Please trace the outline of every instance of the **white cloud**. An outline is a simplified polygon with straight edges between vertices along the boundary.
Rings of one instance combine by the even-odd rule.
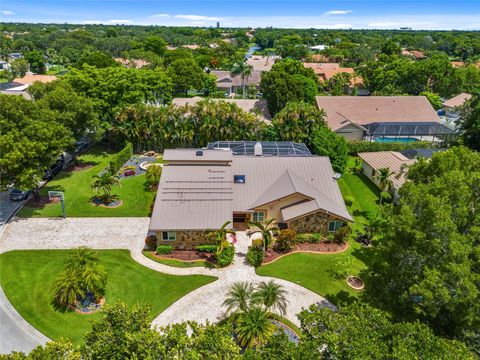
[[[158,14],[157,14],[150,16],[154,18],[159,17],[170,17],[170,16],[169,14],[162,13]]]
[[[12,15],[15,13],[9,10],[4,10],[0,12],[4,15]]]
[[[327,15],[345,15],[353,12],[350,10],[331,10],[333,11],[329,11],[324,14]]]
[[[353,25],[351,24],[344,24],[341,23],[337,24],[318,24],[313,26],[314,28],[325,29],[348,29],[353,28]]]
[[[212,17],[200,15],[187,15],[179,14],[174,16],[175,18],[184,19],[195,21],[216,21],[223,20],[222,18],[216,17]]]
[[[124,19],[120,20],[112,19],[113,20],[108,20],[107,23],[112,24],[130,24],[134,22],[132,20]]]

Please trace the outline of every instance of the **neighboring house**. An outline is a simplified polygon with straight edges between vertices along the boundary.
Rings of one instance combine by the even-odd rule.
[[[412,165],[417,160],[410,159],[399,152],[389,151],[381,151],[379,152],[370,152],[358,153],[358,155],[362,160],[362,171],[368,178],[378,186],[379,182],[376,176],[381,168],[389,168],[392,173],[389,179],[391,182],[391,188],[390,190],[393,194],[393,199],[394,203],[398,203],[399,196],[398,191],[405,182],[406,180],[406,169],[401,170],[403,167]]]
[[[150,64],[149,62],[142,59],[132,59],[118,58],[114,58],[115,61],[121,64],[125,67],[130,68],[141,68]]]
[[[210,73],[216,76],[217,80],[216,84],[218,89],[226,91],[229,94],[237,92],[238,89],[242,89],[242,80],[240,75],[232,76],[230,71],[218,70],[212,70]],[[253,70],[249,76],[245,78],[245,87],[247,88],[252,85],[259,89],[260,84],[262,71],[257,71]]]
[[[23,58],[22,54],[18,53],[10,53],[9,55],[8,53],[8,58],[12,61]]]
[[[366,97],[352,96],[316,96],[317,107],[324,110],[326,114],[325,119],[329,127],[338,134],[343,136],[350,140],[358,140],[367,139],[381,142],[398,141],[411,141],[422,140],[435,141],[439,135],[451,134],[453,131],[442,124],[440,119],[428,100],[423,96],[370,96]]]
[[[458,118],[459,116],[459,110],[462,108],[466,101],[470,100],[473,96],[467,93],[460,93],[460,94],[444,102],[443,103],[442,107],[445,112],[445,116],[452,118]]]
[[[4,60],[0,61],[0,70],[5,70],[9,71],[11,68],[10,64],[6,61],[2,61]]]
[[[461,61],[451,61],[451,65],[455,68],[461,68],[465,66],[465,63]]]
[[[323,44],[318,44],[320,45],[310,46],[309,48],[310,50],[317,51],[322,51],[328,48],[328,46]]]
[[[18,95],[22,96],[27,99],[31,99],[31,95],[26,91],[29,85],[22,84],[18,82],[9,82],[7,83],[0,83],[0,93],[7,95]]]
[[[273,68],[272,67],[276,60],[281,58],[278,56],[265,56],[253,55],[245,61],[247,64],[252,66],[254,72],[255,71],[269,71]]]
[[[220,228],[227,220],[233,223],[229,226],[237,230],[246,230],[248,220],[263,222],[267,219],[274,219],[280,228],[291,228],[299,233],[312,232],[335,232],[343,223],[354,221],[345,206],[341,193],[328,157],[312,156],[305,145],[286,142],[218,142],[209,145],[206,149],[182,149],[166,150],[163,157],[164,165],[149,228],[150,232],[156,233],[158,244],[172,244],[178,248],[189,249],[194,246],[208,242],[208,233]]]
[[[327,82],[331,79],[336,75],[340,73],[347,73],[353,76],[352,77],[350,83],[350,89],[356,86],[362,94],[359,95],[368,95],[368,93],[363,87],[363,80],[361,76],[356,75],[353,68],[346,68],[342,67],[337,63],[315,63],[303,63],[305,68],[311,68],[318,77],[320,82],[323,83]]]
[[[200,48],[200,46],[196,44],[189,44],[185,45],[181,45],[181,47],[186,48],[191,50],[195,50],[199,48]]]
[[[259,120],[261,120],[267,123],[271,123],[271,117],[267,107],[267,104],[266,100],[250,99],[216,99],[212,98],[211,100],[217,102],[222,101],[236,104],[240,108],[244,111],[255,114]],[[191,98],[174,98],[171,103],[177,106],[194,105],[198,102],[207,99],[200,97],[196,96]]]
[[[48,83],[56,80],[58,78],[54,75],[46,75],[34,74],[30,72],[27,72],[24,77],[20,78],[14,78],[13,82],[22,84],[26,85],[30,85],[35,82],[38,81],[44,83]]]
[[[425,54],[423,52],[416,50],[409,50],[403,49],[401,52],[402,55],[405,56],[416,59],[417,60],[421,60],[426,58]]]
[[[445,148],[417,148],[413,149],[409,149],[401,151],[401,154],[408,158],[409,159],[418,159],[422,158],[426,159],[430,159],[435,153],[444,151],[448,150]]]

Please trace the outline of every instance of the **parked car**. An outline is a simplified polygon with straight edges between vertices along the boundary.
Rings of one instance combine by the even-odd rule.
[[[62,171],[64,165],[64,161],[63,160],[59,160],[48,169],[46,170],[44,176],[41,178],[44,180],[51,180],[55,176],[61,171]]]
[[[27,199],[28,197],[32,192],[32,190],[27,190],[23,191],[18,189],[14,189],[10,192],[9,196],[12,201],[18,201]]]

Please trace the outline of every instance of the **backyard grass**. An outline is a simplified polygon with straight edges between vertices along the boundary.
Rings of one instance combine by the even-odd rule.
[[[366,269],[375,255],[374,248],[364,248],[354,240],[349,240],[349,250],[338,254],[325,254],[295,253],[282,258],[270,264],[259,267],[256,271],[258,275],[276,277],[291,281],[307,288],[325,297],[336,305],[345,302],[351,302],[358,298],[360,292],[351,289],[347,284],[344,278],[339,278],[332,272],[336,269],[348,266],[350,275],[358,275],[361,271]],[[350,212],[354,216],[355,223],[351,226],[358,231],[364,225],[375,218],[377,214],[379,193],[376,187],[363,175],[355,174],[352,170],[355,162],[355,158],[349,158],[349,167],[339,180],[340,188],[344,197],[349,195],[355,199]]]
[[[150,251],[143,251],[143,255],[152,260],[158,263],[175,267],[185,268],[196,267],[207,267],[208,263],[205,261],[193,261],[191,262],[172,259],[160,259],[157,257],[152,255]]]
[[[107,208],[94,205],[90,200],[95,194],[91,187],[92,178],[107,166],[113,154],[105,152],[102,148],[94,148],[78,158],[80,162],[92,164],[94,166],[78,171],[62,171],[51,181],[44,186],[41,191],[41,196],[47,196],[50,190],[64,191],[65,197],[65,203],[67,216],[76,217],[138,217],[149,216],[150,212],[150,207],[157,192],[151,191],[144,185],[146,178],[144,174],[123,179],[121,179],[121,186],[114,186],[112,190],[112,194],[117,195],[122,202],[122,205],[116,208]],[[55,217],[62,216],[60,203],[56,203],[37,207],[24,206],[17,215],[21,217]]]
[[[57,310],[52,299],[52,285],[56,277],[63,269],[66,257],[70,254],[72,250],[40,250],[36,251],[12,251],[0,255],[0,282],[7,297],[21,315],[36,328],[51,339],[69,338],[76,344],[83,342],[83,336],[90,328],[90,320],[100,318],[100,313],[85,315],[70,311]],[[151,306],[152,314],[152,319],[185,294],[216,279],[214,277],[198,275],[186,276],[174,276],[157,272],[140,265],[133,260],[127,250],[103,250],[98,252],[101,264],[105,266],[107,273],[106,304],[113,304],[120,300],[131,305],[137,303]]]

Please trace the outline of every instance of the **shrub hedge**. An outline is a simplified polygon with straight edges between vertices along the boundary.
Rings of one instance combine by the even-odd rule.
[[[359,152],[389,151],[400,151],[415,148],[431,148],[433,147],[432,143],[424,141],[417,141],[408,143],[396,142],[389,142],[391,143],[383,142],[357,141],[348,141],[348,151],[350,155],[355,155]]]
[[[254,267],[258,267],[262,264],[264,256],[263,250],[261,247],[255,246],[250,246],[248,249],[246,257],[248,262]]]
[[[303,233],[301,234],[297,234],[297,236],[296,241],[299,243],[305,243],[303,242],[312,243],[319,243],[322,237],[320,233]]]
[[[275,249],[278,251],[283,252],[287,252],[291,250],[292,250],[295,245],[297,235],[294,229],[285,229],[280,231],[276,240],[275,245]]]
[[[214,253],[217,251],[217,247],[216,245],[212,245],[209,244],[205,245],[200,245],[195,247],[195,249],[199,252]]]
[[[156,253],[160,255],[170,254],[173,250],[173,246],[169,245],[158,245],[156,249]]]
[[[221,253],[215,256],[217,263],[219,267],[225,267],[229,265],[233,262],[234,254],[234,246],[230,245],[230,246],[225,247]]]
[[[113,156],[109,163],[109,167],[112,174],[116,173],[125,163],[128,160],[133,156],[133,145],[129,142],[128,142],[123,149]]]

